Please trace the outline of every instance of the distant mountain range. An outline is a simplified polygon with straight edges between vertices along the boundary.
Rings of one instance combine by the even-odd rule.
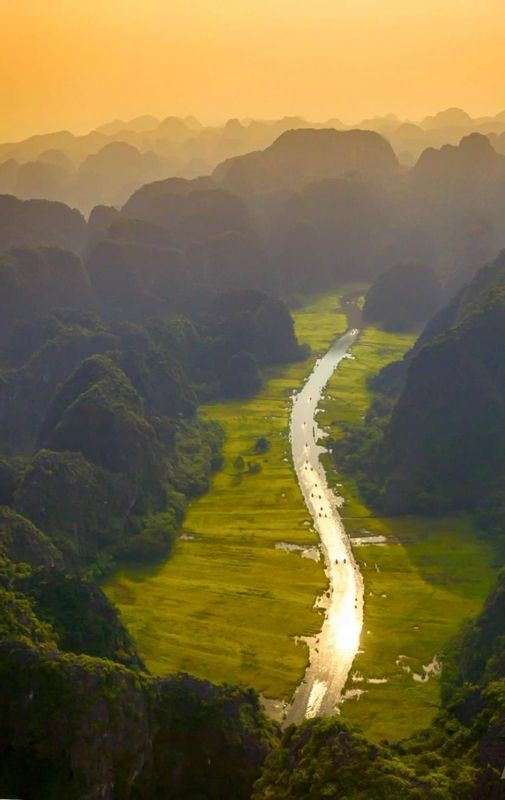
[[[212,173],[196,177],[175,176],[163,158],[152,151],[142,151],[128,142],[112,141],[83,159],[77,171],[70,173],[69,156],[55,149],[45,150],[40,160],[19,165],[11,160],[0,166],[0,249],[57,245],[86,255],[97,241],[129,230],[128,241],[174,247],[184,254],[184,273],[223,289],[258,287],[277,294],[323,290],[341,281],[371,278],[394,263],[417,262],[435,270],[447,298],[505,245],[505,155],[498,151],[487,136],[473,132],[462,137],[458,143],[426,148],[411,169],[404,167],[387,138],[375,131],[322,128],[285,130],[270,145],[220,161]],[[24,182],[24,193],[1,185],[1,181]],[[89,215],[88,220],[76,209],[78,197]],[[22,199],[26,194],[44,197],[44,187],[48,199]],[[66,174],[66,184],[56,180]]]
[[[445,144],[457,145],[463,136],[477,132],[488,136],[496,151],[505,154],[505,110],[491,117],[472,118],[463,109],[451,108],[417,121],[402,120],[393,114],[365,119],[348,126],[337,118],[315,122],[299,117],[287,117],[277,120],[231,119],[221,125],[213,126],[204,125],[192,116],[181,118],[170,116],[162,120],[148,114],[127,121],[113,120],[84,135],[77,136],[66,130],[33,136],[22,141],[0,144],[0,193],[11,193],[22,199],[37,198],[59,200],[77,207],[86,213],[99,203],[121,206],[133,191],[146,182],[173,176],[189,178],[210,174],[222,161],[269,147],[286,131],[302,129],[334,129],[339,131],[368,130],[387,138],[402,166],[411,167],[427,147],[439,148]]]

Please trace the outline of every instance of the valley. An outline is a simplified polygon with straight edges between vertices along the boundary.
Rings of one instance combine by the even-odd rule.
[[[313,604],[328,588],[319,539],[303,501],[293,468],[289,441],[290,395],[302,385],[316,360],[347,327],[340,303],[349,286],[337,293],[324,295],[293,312],[298,340],[312,346],[310,359],[287,366],[269,368],[263,389],[252,399],[206,405],[203,416],[220,423],[225,431],[225,467],[214,477],[210,491],[191,505],[171,559],[159,566],[122,569],[104,587],[110,599],[116,603],[148,666],[156,675],[182,671],[219,683],[230,682],[259,691],[272,717],[303,718],[310,696],[306,685],[300,684],[308,661],[307,641],[312,647],[311,667],[305,676],[317,681],[318,648],[324,609]],[[376,516],[358,499],[355,486],[337,474],[328,454],[322,455],[328,481],[344,501],[340,512],[347,535],[357,541],[353,554],[364,580],[364,623],[358,651],[345,686],[342,718],[359,724],[371,739],[399,739],[429,724],[438,706],[438,672],[443,647],[465,618],[476,615],[495,578],[491,546],[481,541],[471,520],[463,515],[383,519]],[[346,426],[362,418],[372,397],[367,382],[381,367],[402,356],[416,338],[410,334],[391,334],[368,326],[331,377],[319,407],[318,425],[335,440]],[[309,710],[309,716],[333,712],[337,691],[331,703]],[[299,684],[305,700],[298,698],[290,711],[289,702]],[[265,452],[256,452],[258,439],[266,439]]]
[[[290,394],[302,384],[314,362],[345,329],[347,320],[340,310],[340,293],[324,295],[293,313],[298,339],[311,345],[311,358],[288,366],[269,368],[263,389],[252,399],[211,404],[204,407],[204,416],[220,423],[225,431],[225,469],[214,476],[210,491],[191,505],[171,559],[156,568],[137,568],[119,572],[104,588],[120,610],[149,668],[159,675],[182,670],[219,683],[225,681],[253,687],[267,697],[288,701],[303,675],[307,660],[307,646],[296,637],[315,635],[321,626],[322,612],[313,608],[315,598],[326,588],[326,579],[318,548],[319,541],[302,498],[292,466],[289,439]],[[268,439],[268,450],[263,454],[254,453],[255,444],[260,437]],[[300,548],[316,558],[300,557]],[[284,543],[296,549],[290,553]]]
[[[462,621],[476,616],[496,578],[498,561],[488,541],[480,536],[470,515],[458,514],[435,517],[417,516],[382,518],[374,514],[358,497],[355,484],[338,473],[326,455],[327,474],[344,503],[340,511],[348,535],[361,543],[353,551],[365,584],[364,621],[360,648],[352,667],[346,689],[349,698],[341,707],[342,720],[359,725],[375,742],[385,738],[397,740],[429,725],[439,706],[438,665],[448,640],[457,632]],[[366,382],[382,367],[401,357],[414,340],[414,336],[388,333],[369,326],[352,349],[353,358],[344,360],[330,380],[318,420],[321,427],[336,441],[341,436],[345,426],[358,422],[366,412],[373,396]],[[377,543],[369,543],[372,537],[383,538]]]

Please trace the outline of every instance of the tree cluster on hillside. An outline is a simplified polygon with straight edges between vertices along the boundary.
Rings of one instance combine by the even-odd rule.
[[[372,380],[373,401],[363,424],[350,431],[336,447],[336,457],[345,469],[355,473],[365,494],[372,503],[386,513],[439,513],[451,510],[469,510],[478,514],[482,524],[500,535],[504,526],[505,424],[505,383],[503,377],[505,326],[505,257],[502,252],[493,263],[481,269],[472,282],[430,320],[411,351],[407,353],[402,362],[389,365]]]
[[[119,615],[94,580],[120,562],[153,562],[170,555],[189,500],[207,490],[212,472],[221,466],[223,430],[198,415],[201,400],[253,394],[261,385],[261,366],[301,357],[290,314],[282,301],[258,290],[221,286],[189,272],[184,252],[173,246],[173,234],[153,223],[110,215],[103,209],[82,258],[60,246],[67,219],[53,241],[42,238],[40,246],[8,248],[0,256],[0,702],[0,793],[30,798],[173,797],[205,796],[220,799],[232,779],[236,798],[248,798],[265,755],[277,734],[260,711],[256,695],[184,678],[155,679],[149,676]],[[217,240],[228,236],[226,225],[240,223],[226,199],[207,231],[215,242],[215,264],[233,273],[235,246]],[[203,223],[209,210],[205,198],[201,208],[187,211]],[[189,227],[183,220],[176,236]]]
[[[72,563],[91,566],[97,559],[167,554],[183,513],[184,499],[206,490],[211,472],[219,463],[221,432],[196,417],[199,399],[252,395],[261,385],[261,365],[296,359],[300,354],[289,312],[281,301],[257,290],[231,290],[220,293],[192,286],[176,250],[138,241],[143,235],[148,242],[158,233],[142,223],[115,224],[121,240],[107,239],[96,245],[84,263],[70,251],[46,247],[5,251],[0,258],[1,315],[0,330],[0,449],[4,459],[0,476],[2,499],[50,535]],[[165,534],[159,526],[144,521],[163,513]]]

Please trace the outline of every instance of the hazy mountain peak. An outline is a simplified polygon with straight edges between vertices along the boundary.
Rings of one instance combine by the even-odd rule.
[[[233,165],[242,164],[244,177],[254,186],[260,189],[293,187],[313,180],[340,177],[353,173],[361,173],[364,178],[397,171],[398,161],[390,145],[382,136],[372,131],[338,131],[334,129],[322,129],[301,128],[283,132],[266,150],[227,160],[217,167],[214,174],[219,181],[225,179]]]
[[[476,132],[467,135],[462,138],[459,147],[462,150],[468,153],[477,154],[486,154],[490,155],[492,154],[496,155],[495,151],[488,137]]]
[[[439,112],[432,116],[428,116],[422,121],[421,126],[426,129],[431,129],[449,127],[464,127],[472,124],[473,121],[469,114],[462,109],[455,107],[453,107]]]
[[[464,177],[474,176],[478,174],[494,175],[499,176],[505,169],[505,158],[496,152],[487,137],[478,133],[472,133],[462,138],[459,145],[444,145],[438,150],[434,148],[428,148],[424,150],[413,170],[414,176],[446,178],[450,175]]]
[[[151,115],[140,115],[130,120],[127,124],[127,129],[133,131],[137,132],[141,132],[150,131],[156,128],[160,124],[160,120],[155,117]]]

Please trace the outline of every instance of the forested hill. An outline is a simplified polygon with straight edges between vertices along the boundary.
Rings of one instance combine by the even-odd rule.
[[[429,267],[417,264],[399,264],[390,268],[378,276],[367,292],[363,312],[363,319],[365,323],[377,324],[385,330],[398,331],[418,330],[435,312],[441,301],[441,285],[437,277]]]
[[[170,116],[160,120],[150,115],[142,115],[130,120],[112,120],[83,135],[75,135],[67,130],[35,135],[21,141],[0,143],[0,193],[14,194],[20,198],[39,198],[62,201],[86,213],[97,204],[121,206],[132,193],[144,184],[176,175],[187,179],[211,174],[217,165],[234,163],[243,156],[269,148],[286,134],[304,136],[321,131],[328,141],[326,152],[320,154],[321,166],[326,162],[328,178],[332,170],[327,157],[333,146],[330,139],[341,142],[351,139],[355,131],[364,132],[365,148],[373,149],[373,137],[387,140],[387,147],[405,169],[413,166],[425,152],[421,173],[436,172],[439,166],[438,148],[442,148],[446,176],[450,181],[462,158],[457,153],[459,140],[480,134],[480,139],[487,139],[500,154],[505,152],[505,113],[474,119],[462,109],[451,107],[417,122],[401,120],[393,114],[370,117],[349,125],[336,118],[320,121],[309,121],[297,115],[274,120],[230,119],[219,125],[206,126],[192,116],[185,118]],[[346,161],[354,171],[366,162],[363,157],[348,152]],[[263,182],[266,176],[264,169],[258,169],[258,179]],[[393,162],[384,149],[383,165]]]
[[[505,253],[501,253],[494,262],[480,270],[473,281],[432,318],[414,346],[401,363],[391,364],[372,381],[377,396],[362,427],[352,432],[339,446],[339,454],[349,469],[357,471],[363,490],[374,504],[388,513],[441,513],[452,509],[476,511],[487,528],[502,531],[505,520],[505,376]]]
[[[378,273],[398,263],[415,262],[434,270],[448,297],[505,245],[502,221],[505,209],[504,172],[505,157],[479,132],[463,137],[458,144],[425,150],[412,168],[402,167],[386,138],[373,130],[302,129],[293,122],[294,130],[286,130],[265,148],[222,161],[210,175],[151,178],[148,172],[113,205],[97,199],[86,221],[82,214],[61,202],[0,195],[0,249],[56,245],[83,255],[97,273],[110,261],[124,271],[132,292],[141,289],[130,264],[140,259],[154,266],[161,257],[170,261],[172,289],[180,302],[196,299],[196,289],[256,288],[281,296],[324,290],[341,282],[375,278]],[[98,157],[90,173],[91,186],[99,179],[106,184],[123,174],[124,154],[132,149],[117,142]],[[111,250],[109,240],[122,244]]]
[[[23,248],[0,254],[0,449],[1,465],[0,492],[2,499],[48,534],[72,564],[91,565],[99,558],[157,556],[169,550],[171,537],[181,520],[185,499],[207,489],[211,471],[219,464],[221,433],[198,418],[197,408],[199,400],[255,393],[261,385],[261,365],[300,357],[292,320],[283,302],[260,291],[236,290],[220,293],[194,285],[177,262],[178,253],[160,246],[124,241],[126,226],[121,226],[119,239],[108,238],[96,243],[85,263],[72,253],[56,248]],[[163,513],[163,524],[145,522]]]
[[[169,556],[189,500],[208,489],[212,472],[221,466],[222,430],[198,415],[201,401],[254,394],[262,386],[262,365],[301,357],[289,311],[281,300],[256,289],[216,290],[187,273],[183,256],[157,227],[144,222],[114,219],[109,230],[96,229],[84,257],[56,246],[16,247],[0,254],[0,794],[27,798],[141,798],[205,796],[220,799],[231,780],[236,798],[247,798],[276,732],[260,712],[256,695],[183,678],[151,679],[117,613],[93,579],[119,562],[152,563]],[[55,209],[65,229],[67,212]]]

